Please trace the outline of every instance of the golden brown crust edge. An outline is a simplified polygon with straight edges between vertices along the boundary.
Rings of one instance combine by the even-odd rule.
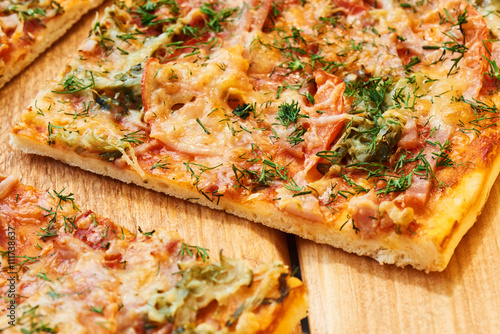
[[[442,248],[440,256],[441,262],[437,264],[439,271],[443,271],[446,267],[460,241],[468,230],[472,227],[481,213],[484,206],[489,196],[492,187],[495,182],[500,171],[500,154],[496,154],[495,158],[489,169],[472,173],[467,180],[462,180],[458,186],[454,189],[454,193],[459,195],[467,193],[469,198],[473,198],[472,204],[468,207],[462,209],[463,215],[462,219],[454,221],[451,232],[441,241]],[[444,201],[440,204],[445,207],[449,204]],[[471,184],[476,184],[473,192],[470,186]]]
[[[46,24],[46,28],[42,30],[35,43],[31,47],[25,57],[20,59],[13,58],[8,62],[2,77],[0,79],[0,89],[8,82],[36,59],[41,54],[46,50],[55,42],[59,39],[84,15],[89,11],[100,5],[105,0],[92,0],[88,1],[75,1],[75,5],[69,10],[62,15],[51,20]]]
[[[80,156],[72,151],[62,149],[43,144],[22,135],[10,133],[10,144],[26,152],[50,157],[95,173],[107,176],[183,199],[200,198],[195,202],[216,209],[223,209],[227,212],[273,228],[321,243],[327,244],[355,254],[372,257],[382,264],[394,264],[401,267],[410,265],[419,270],[429,271],[441,271],[445,269],[456,247],[463,236],[473,225],[484,206],[490,190],[500,170],[500,155],[496,155],[491,164],[490,168],[472,172],[449,190],[434,206],[445,205],[448,216],[442,216],[443,212],[438,212],[428,219],[436,226],[444,225],[444,230],[449,229],[446,233],[427,233],[424,238],[401,236],[401,242],[385,245],[377,239],[364,239],[350,231],[340,231],[325,224],[314,222],[283,212],[276,216],[277,209],[274,205],[261,202],[255,205],[237,204],[221,198],[219,205],[211,202],[197,192],[156,176],[148,175],[148,180],[146,184],[137,173],[128,169],[121,169],[107,162],[94,158]],[[462,201],[453,201],[454,198],[461,198],[463,193],[468,193],[469,204],[465,208]]]

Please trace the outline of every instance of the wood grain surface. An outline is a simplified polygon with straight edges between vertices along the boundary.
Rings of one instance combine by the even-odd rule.
[[[500,226],[496,223],[500,216],[500,184],[496,184],[479,220],[458,246],[449,266],[444,272],[427,274],[408,268],[403,269],[392,266],[382,266],[373,260],[346,253],[340,250],[297,238],[297,243],[302,274],[310,295],[310,332],[315,334],[338,333],[500,333],[500,242]],[[188,242],[209,248],[215,258],[220,248],[229,256],[243,258],[252,266],[274,259],[289,263],[289,254],[286,236],[282,233],[231,215],[97,175],[65,165],[52,159],[22,153],[8,145],[8,132],[19,116],[20,111],[26,107],[46,81],[54,77],[75,53],[79,44],[88,34],[89,27],[95,16],[94,12],[88,14],[59,41],[28,68],[0,90],[0,173],[15,175],[24,183],[48,190],[65,188],[74,193],[82,208],[91,209],[133,230],[139,225],[146,231],[160,225],[177,232]],[[303,332],[298,327],[294,333]]]
[[[300,262],[304,281],[309,288],[311,302],[309,321],[313,333],[329,334],[336,333],[500,333],[500,223],[500,182],[497,181],[492,190],[488,201],[479,219],[459,244],[447,268],[441,273],[436,272],[428,274],[409,268],[400,269],[394,266],[382,265],[369,258],[346,253],[325,245],[319,245],[307,240],[297,238]]]

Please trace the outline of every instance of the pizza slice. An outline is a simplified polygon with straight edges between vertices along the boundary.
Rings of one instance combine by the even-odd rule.
[[[497,120],[498,116],[500,44],[494,38],[499,26],[490,8],[474,7],[465,1],[332,1],[267,1],[167,1],[123,1],[107,9],[104,17],[94,24],[90,36],[82,45],[78,55],[23,113],[11,133],[11,143],[27,152],[50,156],[72,165],[226,211],[302,237],[401,266],[410,265],[424,271],[442,271],[447,265],[457,244],[479,215],[500,168]]]
[[[306,289],[297,278],[291,276],[286,266],[277,262],[265,264],[255,269],[248,268],[243,261],[227,258],[221,252],[219,261],[211,260],[207,249],[184,243],[175,232],[168,232],[161,228],[150,232],[140,230],[137,235],[90,211],[81,210],[74,201],[73,194],[65,190],[45,192],[18,183],[14,177],[0,178],[0,250],[2,254],[2,269],[0,287],[2,293],[0,329],[9,333],[57,332],[62,333],[205,333],[289,333],[307,313]]]
[[[57,1],[49,0],[21,1],[13,0],[0,2],[0,88],[26,67],[57,40],[76,22],[89,10],[98,6],[104,0],[61,0]]]

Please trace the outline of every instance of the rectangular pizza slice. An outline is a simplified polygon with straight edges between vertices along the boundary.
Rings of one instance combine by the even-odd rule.
[[[67,30],[89,10],[98,6],[104,0],[42,0],[26,1],[10,0],[0,2],[0,88],[26,67],[57,40],[65,34]]]
[[[249,268],[243,261],[227,258],[221,252],[219,261],[212,260],[206,249],[182,242],[177,233],[158,229],[154,231],[141,231],[136,235],[91,211],[81,210],[75,202],[72,194],[65,190],[44,192],[18,183],[14,177],[0,177],[0,249],[2,256],[2,271],[0,275],[0,290],[3,297],[0,302],[0,331],[7,333],[240,333],[289,333],[307,313],[306,287],[296,278],[291,276],[286,266],[278,262],[265,264],[255,269]]]
[[[37,96],[12,129],[11,142],[24,151],[49,156],[75,166],[232,213],[296,235],[400,266],[410,265],[424,271],[441,271],[447,266],[457,244],[479,215],[500,168],[498,119],[500,43],[495,40],[499,25],[491,7],[475,7],[464,1],[380,1],[372,2],[315,0],[276,2],[266,1],[121,1],[108,8],[104,16],[94,23],[89,37],[82,45],[75,60]]]

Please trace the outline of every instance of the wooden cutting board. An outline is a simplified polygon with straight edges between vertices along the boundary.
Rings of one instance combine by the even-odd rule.
[[[449,266],[444,272],[427,274],[408,268],[403,269],[392,266],[381,266],[374,260],[346,253],[341,250],[296,238],[302,276],[309,289],[310,301],[309,333],[500,333],[500,222],[500,183],[493,188],[489,200],[479,220],[458,246]],[[84,39],[95,16],[95,12],[88,14],[59,41],[28,68],[0,90],[0,173],[15,175],[24,183],[48,190],[65,188],[74,193],[77,201],[85,208],[112,219],[133,230],[139,225],[146,231],[160,225],[177,231],[187,242],[209,248],[215,258],[221,248],[227,256],[243,258],[252,266],[275,259],[289,264],[290,256],[285,234],[228,214],[203,207],[135,186],[130,185],[62,164],[51,159],[22,153],[8,145],[8,132],[19,116],[20,111],[28,105],[47,80],[52,79],[75,53],[80,42]],[[306,327],[296,329],[296,333],[309,331]]]

